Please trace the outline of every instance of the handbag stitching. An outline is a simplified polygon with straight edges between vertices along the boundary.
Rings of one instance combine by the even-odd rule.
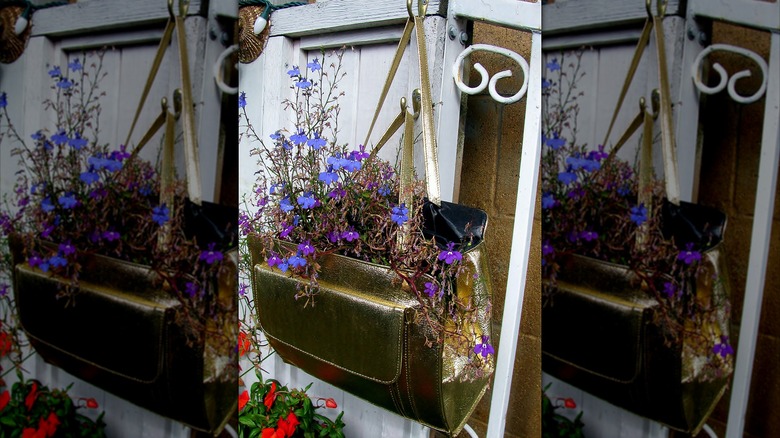
[[[407,391],[407,396],[409,400],[411,408],[415,418],[420,418],[420,415],[414,401],[413,393],[411,389],[411,376],[409,372],[409,360],[410,356],[409,349],[408,330],[404,330],[404,341],[405,353],[404,358],[406,375]]]
[[[130,380],[140,383],[149,384],[153,383],[160,378],[162,371],[162,360],[165,354],[161,354],[158,360],[156,375],[150,380],[146,380],[124,374],[125,373],[118,372],[69,352],[33,334],[26,328],[24,324],[21,324],[27,336],[49,347],[67,355],[82,362],[98,368],[111,374]],[[162,351],[163,336],[161,331],[161,336],[158,337],[158,345],[159,351]],[[23,265],[21,268],[27,270]],[[164,324],[162,329],[165,330]],[[35,271],[32,271],[35,275]]]
[[[395,407],[396,412],[402,412],[402,410],[399,405],[399,404],[396,399],[393,389],[393,385],[391,384],[386,386],[390,394],[393,404]]]

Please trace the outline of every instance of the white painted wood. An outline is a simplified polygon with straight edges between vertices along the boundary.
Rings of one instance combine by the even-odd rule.
[[[778,12],[777,2],[768,2],[756,0],[689,0],[690,4],[690,10],[695,12],[697,16],[723,20],[733,23],[749,27],[772,31],[776,31],[780,26],[780,15]]]
[[[542,26],[545,38],[549,35],[555,35],[563,33],[581,33],[590,32],[596,29],[610,28],[635,23],[641,23],[647,16],[644,1],[627,1],[593,0],[586,1],[570,0],[559,0],[544,6],[542,17]],[[677,0],[669,0],[666,11],[666,15],[681,15],[684,11],[682,6],[686,2]]]
[[[553,403],[558,399],[572,398],[578,406],[574,409],[560,409],[555,412],[573,420],[579,412],[583,412],[582,420],[584,424],[583,433],[588,437],[640,438],[668,438],[669,429],[660,424],[623,410],[578,388],[547,374],[543,372],[542,387],[552,384],[546,392]]]
[[[271,19],[271,28],[270,32],[272,36],[283,35],[290,37],[297,37],[316,34],[322,34],[339,32],[347,30],[371,28],[404,23],[408,16],[405,2],[395,1],[352,0],[322,2],[291,8],[283,9],[273,12]],[[446,12],[446,1],[438,0],[430,0],[427,11],[427,15],[439,15],[444,16]],[[416,0],[412,11],[417,12]]]
[[[778,164],[780,160],[780,97],[780,28],[776,28],[771,35],[769,67],[768,77],[769,81],[766,95],[758,179],[747,276],[741,321],[739,342],[732,388],[726,437],[737,438],[742,436],[745,422],[745,415],[749,399],[751,380],[761,312],[771,234],[778,173]],[[780,10],[780,4],[775,4],[776,10]]]
[[[538,10],[539,4],[524,1],[512,0],[450,0],[452,4],[450,9],[453,14],[464,19],[484,21],[505,27],[531,31],[542,31],[542,17]]]
[[[33,21],[32,36],[46,36],[50,37],[92,33],[99,31],[114,31],[157,23],[164,23],[169,17],[166,0],[135,0],[131,2],[123,0],[101,0],[99,1],[81,2],[57,7],[38,10],[33,14]],[[205,15],[203,9],[207,2],[200,0],[190,0],[188,16],[200,14]],[[174,12],[178,11],[178,1],[174,1]]]
[[[545,34],[542,43],[543,51],[551,51],[576,49],[588,46],[603,46],[617,44],[625,44],[636,43],[640,37],[641,29],[625,29],[598,31],[593,31],[581,34],[550,36]]]
[[[300,42],[302,50],[311,50],[337,48],[343,46],[347,47],[365,45],[387,43],[397,43],[401,38],[403,31],[403,26],[386,26],[386,27],[331,33],[321,34],[302,37]]]
[[[523,131],[523,140],[512,239],[500,340],[501,344],[498,352],[487,435],[490,438],[501,438],[504,434],[506,417],[509,401],[522,313],[533,225],[533,220],[539,181],[539,165],[541,158],[541,98],[542,69],[541,32],[532,32],[529,90],[526,96],[526,115]],[[536,3],[538,7],[534,13],[541,14],[541,5]]]

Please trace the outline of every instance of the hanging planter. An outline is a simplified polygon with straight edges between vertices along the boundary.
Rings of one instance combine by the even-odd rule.
[[[337,140],[338,83],[344,78],[340,53],[322,61],[315,59],[305,67],[292,66],[288,72],[296,99],[283,103],[294,115],[296,126],[271,133],[271,144],[256,134],[247,119],[247,134],[260,144],[254,152],[260,157],[259,178],[251,202],[259,211],[245,213],[243,225],[249,236],[253,294],[259,322],[271,346],[282,359],[319,378],[385,409],[453,435],[461,430],[487,388],[494,366],[494,350],[491,344],[491,295],[484,236],[488,216],[480,210],[439,200],[438,166],[423,28],[423,13],[408,22],[405,34],[408,39],[416,25],[421,68],[423,139],[427,170],[425,180],[415,180],[412,159],[414,146],[413,115],[404,108],[373,151],[362,146],[352,149]],[[402,124],[405,128],[400,164],[396,167],[376,156],[378,150]],[[395,60],[401,59],[407,40],[402,38]],[[395,73],[391,70],[385,89]]]
[[[608,154],[601,145],[594,151],[566,139],[576,137],[577,94],[571,93],[582,74],[579,69],[579,53],[569,66],[555,59],[547,64],[549,74],[544,83],[547,116],[543,140],[547,147],[543,159],[543,268],[546,303],[543,309],[543,369],[548,373],[623,408],[675,429],[696,435],[723,394],[733,367],[734,351],[729,342],[730,305],[722,243],[727,217],[716,209],[680,201],[665,54],[659,48],[660,110],[664,163],[664,180],[655,180],[652,167],[654,114],[641,102],[639,115]],[[640,126],[644,126],[637,169],[614,156],[619,148]],[[635,67],[653,28],[648,20],[633,61]],[[614,115],[614,121],[632,77],[628,75]],[[664,41],[660,19],[654,17],[657,39]],[[570,67],[564,82],[561,68]]]
[[[19,320],[36,352],[46,361],[79,378],[149,410],[209,433],[219,432],[236,407],[236,343],[237,209],[201,202],[197,143],[182,17],[186,15],[186,6],[169,22],[157,55],[162,57],[175,27],[179,32],[179,58],[182,64],[182,122],[188,178],[181,181],[174,179],[175,117],[165,105],[157,122],[132,152],[121,146],[115,149],[98,141],[103,54],[73,58],[66,67],[48,67],[54,97],[43,104],[55,112],[56,129],[36,131],[30,141],[21,137],[3,110],[4,136],[16,142],[13,152],[20,162],[14,206],[0,217],[13,257],[13,288]],[[159,169],[137,156],[139,149],[163,124],[166,128]],[[154,78],[158,62],[147,80],[149,86]]]

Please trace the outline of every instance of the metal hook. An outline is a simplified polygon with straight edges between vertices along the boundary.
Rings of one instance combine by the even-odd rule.
[[[418,16],[424,18],[427,13],[428,0],[418,0]],[[407,9],[410,20],[414,20],[415,17],[412,11],[412,0],[407,0]]]
[[[645,112],[646,108],[646,100],[644,96],[641,96],[639,100],[639,104],[640,112],[643,113]]]
[[[412,98],[413,114],[416,120],[419,116],[421,108],[421,90],[419,89],[415,89],[412,94]]]
[[[403,112],[406,111],[406,110],[408,106],[406,97],[401,97],[400,102],[401,111]]]
[[[161,107],[163,112],[166,112],[168,109],[168,101],[166,97],[162,97],[161,102]]]

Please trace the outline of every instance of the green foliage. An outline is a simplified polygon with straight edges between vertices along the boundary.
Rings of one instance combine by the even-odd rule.
[[[554,405],[545,392],[550,387],[549,383],[542,392],[542,438],[584,438],[583,428],[585,424],[580,420],[583,414],[582,410],[573,421],[566,417],[555,412],[562,407]]]

